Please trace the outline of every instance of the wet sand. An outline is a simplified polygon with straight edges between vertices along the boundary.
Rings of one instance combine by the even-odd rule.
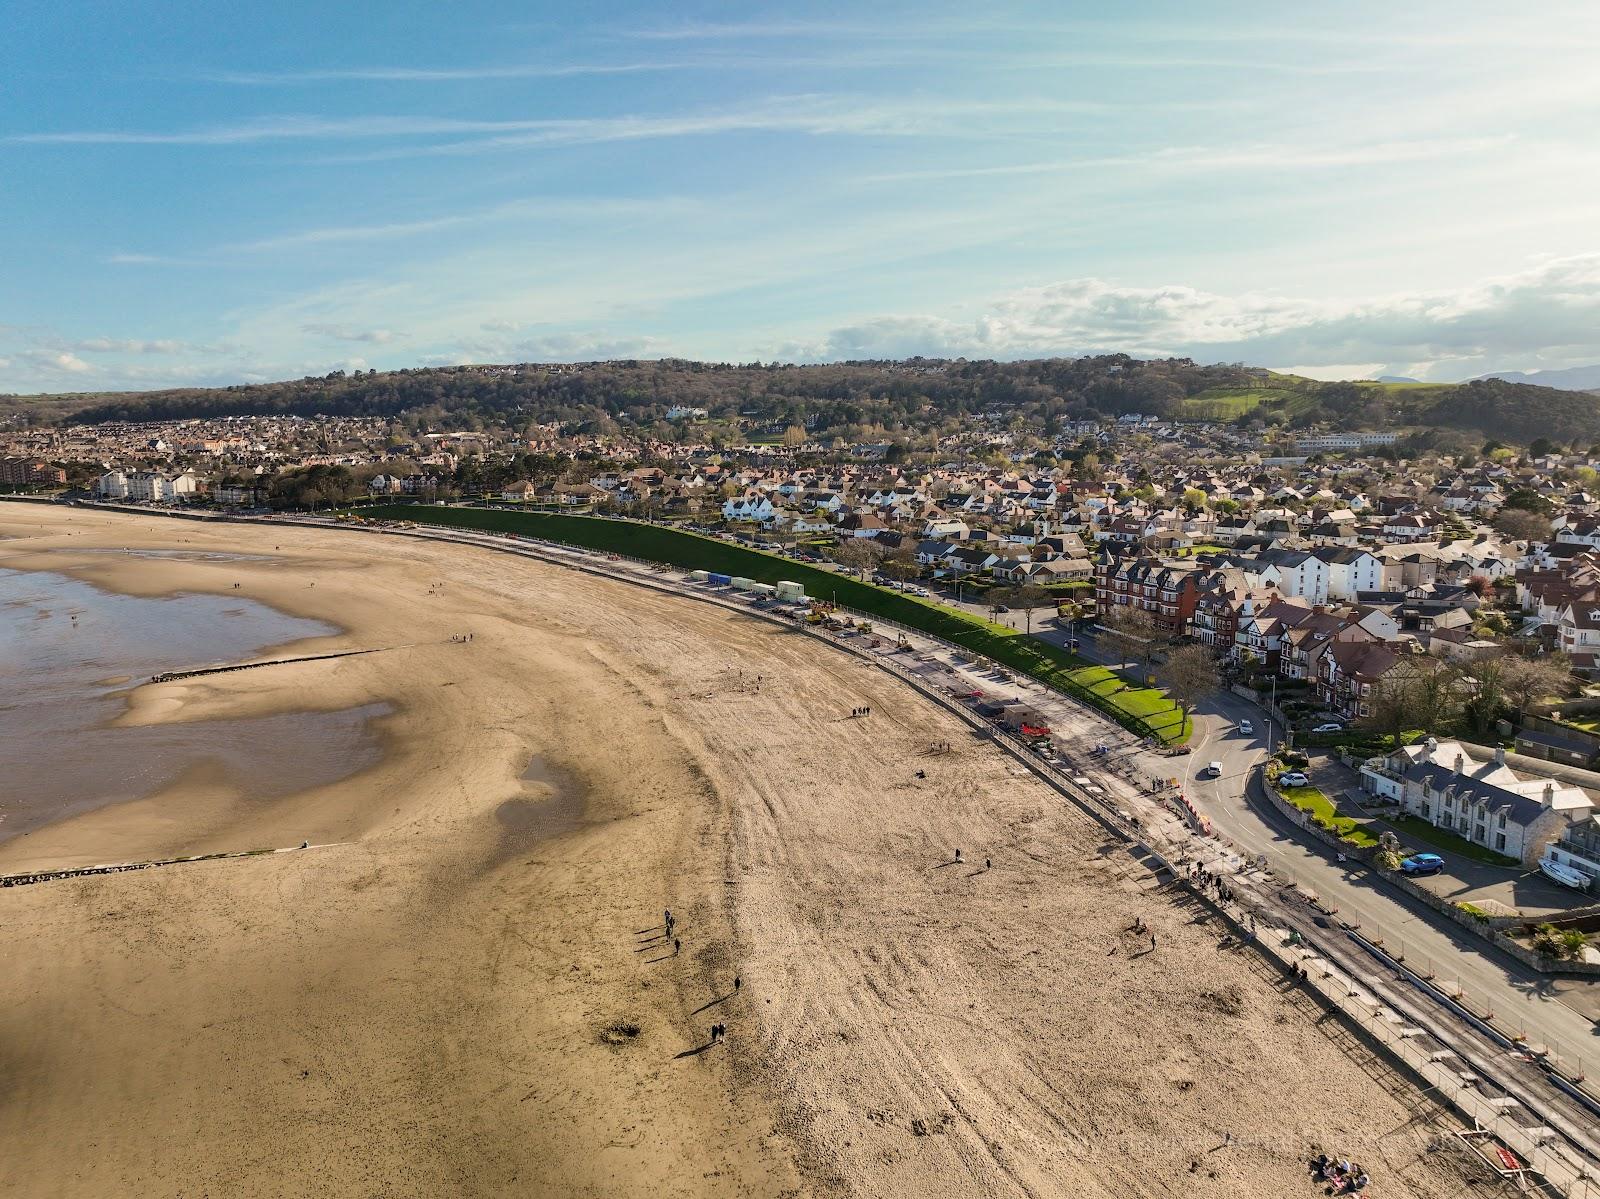
[[[0,891],[13,1000],[0,1009],[0,1056],[11,1082],[0,1101],[1,1194],[666,1195],[1314,1195],[1300,1157],[1319,1146],[1363,1161],[1383,1194],[1460,1194],[1467,1168],[1427,1106],[1378,1084],[1364,1051],[1164,895],[1038,782],[902,686],[801,635],[720,610],[480,550],[334,531],[203,526],[0,505],[0,530],[98,544],[281,555],[275,563],[154,562],[85,554],[72,572],[125,590],[210,589],[222,576],[281,609],[343,626],[333,645],[408,644],[404,650],[140,688],[131,718],[153,722],[386,702],[390,755],[341,785],[261,806],[210,799],[197,835],[184,805],[121,804],[0,847],[0,870],[88,852],[114,834],[209,845],[331,843],[308,851]],[[1138,956],[1125,931],[1138,914],[1158,933],[1160,951]],[[663,907],[679,916],[677,957],[659,935]],[[953,845],[994,869],[947,865]],[[958,746],[949,758],[918,758],[935,739]],[[729,1025],[728,1043],[705,1049],[710,1023]],[[761,670],[761,691],[740,686],[739,668]],[[32,543],[0,546],[0,565]]]

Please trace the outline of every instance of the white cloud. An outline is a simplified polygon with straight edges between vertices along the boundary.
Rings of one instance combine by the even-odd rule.
[[[63,350],[28,350],[19,356],[20,361],[26,366],[45,374],[80,374],[89,372],[94,369],[89,363],[70,352]]]
[[[1096,279],[1079,279],[1015,292],[992,303],[976,319],[961,321],[934,315],[882,316],[834,329],[817,342],[784,344],[781,355],[808,360],[923,355],[958,355],[1006,358],[1118,351],[1144,356],[1179,355],[1269,365],[1295,364],[1322,373],[1353,367],[1365,375],[1389,364],[1420,364],[1436,378],[1457,378],[1518,365],[1565,365],[1600,360],[1600,253],[1546,261],[1519,274],[1452,291],[1422,291],[1357,301],[1315,300],[1260,294],[1224,295],[1187,286],[1127,287]]]

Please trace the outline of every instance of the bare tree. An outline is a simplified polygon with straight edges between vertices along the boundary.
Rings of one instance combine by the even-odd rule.
[[[1506,508],[1496,515],[1493,522],[1494,529],[1503,535],[1516,540],[1547,541],[1551,536],[1552,523],[1549,517],[1526,509],[1518,508]]]
[[[1505,656],[1501,661],[1500,682],[1504,696],[1518,715],[1522,714],[1535,704],[1549,697],[1561,697],[1570,692],[1572,685],[1570,662],[1564,655],[1550,655],[1538,658]]]
[[[1045,606],[1051,602],[1052,596],[1046,589],[1036,584],[1025,583],[1005,591],[1005,601],[1013,608],[1024,611],[1026,621],[1026,633],[1030,635],[1033,610],[1038,607]]]
[[[1148,663],[1151,642],[1156,632],[1153,618],[1145,610],[1129,605],[1114,606],[1101,614],[1098,623],[1103,632],[1099,640],[1115,652],[1118,658],[1117,667],[1121,668],[1129,658],[1136,657]]]
[[[867,572],[877,566],[884,556],[884,549],[869,539],[851,537],[847,539],[833,551],[834,559],[854,572],[860,577],[864,578]]]
[[[1186,644],[1168,653],[1163,673],[1164,686],[1170,698],[1180,706],[1186,715],[1191,714],[1200,701],[1219,687],[1219,674],[1216,660],[1208,648],[1199,644]]]
[[[1370,713],[1365,722],[1376,729],[1398,735],[1406,731],[1421,730],[1432,733],[1445,731],[1459,719],[1463,711],[1467,689],[1458,671],[1434,659],[1419,655],[1411,655],[1400,660],[1374,686],[1368,701]]]

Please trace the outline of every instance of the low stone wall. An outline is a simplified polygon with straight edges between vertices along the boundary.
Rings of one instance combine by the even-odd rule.
[[[1522,917],[1487,920],[1469,914],[1451,902],[1435,895],[1401,875],[1379,869],[1375,864],[1377,849],[1354,846],[1314,824],[1306,814],[1281,797],[1258,768],[1252,775],[1249,785],[1261,797],[1291,820],[1312,838],[1366,865],[1387,883],[1541,973],[1600,978],[1600,964],[1558,961],[1518,943],[1501,931],[1497,925],[1516,927],[1529,922]]]

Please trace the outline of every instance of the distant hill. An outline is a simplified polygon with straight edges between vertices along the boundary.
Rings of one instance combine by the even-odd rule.
[[[1541,370],[1530,372],[1504,372],[1480,377],[1486,379],[1500,379],[1508,382],[1529,384],[1564,390],[1589,391],[1600,389],[1600,364],[1553,370]]]
[[[1379,376],[1376,381],[1385,384],[1415,384],[1421,382],[1413,378],[1401,376],[1387,376]]]
[[[731,436],[737,423],[784,428],[798,424],[814,435],[855,437],[949,429],[974,414],[1007,421],[1015,416],[1053,433],[1064,421],[1140,413],[1183,420],[1364,429],[1409,427],[1455,429],[1507,442],[1600,442],[1600,398],[1583,392],[1488,379],[1456,384],[1379,381],[1322,382],[1237,364],[1201,365],[1187,359],[1141,360],[1123,354],[1010,362],[920,359],[811,365],[723,364],[676,360],[468,366],[330,375],[268,384],[55,396],[0,396],[0,418],[11,412],[33,423],[133,421],[245,415],[385,417],[434,428],[559,421],[577,428],[645,427],[670,437],[672,408],[705,409],[710,436]]]

